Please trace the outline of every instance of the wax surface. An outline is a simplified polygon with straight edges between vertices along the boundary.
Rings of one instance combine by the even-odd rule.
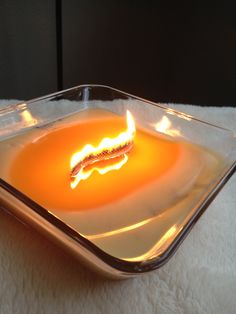
[[[171,168],[177,160],[181,144],[152,135],[142,130],[137,129],[133,148],[128,155],[128,161],[120,170],[113,170],[103,175],[95,172],[86,180],[80,182],[76,189],[71,189],[70,184],[70,158],[75,152],[80,150],[87,144],[91,144],[97,146],[102,139],[107,136],[111,138],[115,137],[126,128],[125,119],[119,116],[101,117],[98,119],[92,119],[93,114],[91,111],[91,119],[79,122],[68,126],[65,125],[40,137],[29,143],[18,153],[11,166],[10,171],[10,177],[15,187],[27,194],[28,196],[46,208],[55,209],[65,211],[75,211],[84,210],[97,207],[117,200],[155,180],[166,172],[171,170]]]
[[[89,109],[50,125],[35,129],[6,140],[0,143],[0,174],[3,179],[42,206],[107,253],[119,258],[132,261],[141,261],[154,258],[165,251],[192,216],[200,202],[204,197],[210,186],[222,169],[221,159],[213,153],[197,145],[174,139],[156,132],[142,129],[138,125],[133,148],[128,155],[128,161],[118,170],[113,170],[103,175],[95,172],[85,181],[81,181],[75,189],[70,188],[70,157],[87,144],[97,146],[104,137],[115,137],[126,129],[126,118],[101,109]]]

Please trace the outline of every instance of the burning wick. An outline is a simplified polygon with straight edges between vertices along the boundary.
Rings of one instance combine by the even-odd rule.
[[[96,169],[100,174],[104,174],[112,170],[118,170],[127,162],[128,158],[127,153],[129,153],[133,146],[133,142],[136,130],[134,120],[130,112],[127,110],[126,116],[127,126],[127,131],[120,133],[116,138],[105,138],[101,141],[97,147],[90,144],[85,145],[82,150],[76,153],[72,156],[70,164],[71,170],[70,174],[71,182],[70,184],[72,189],[73,189],[78,185],[81,180],[86,180]],[[120,159],[121,157],[122,159],[114,164],[103,167],[96,167],[95,165],[103,161]],[[94,165],[91,169],[90,170],[91,165]]]

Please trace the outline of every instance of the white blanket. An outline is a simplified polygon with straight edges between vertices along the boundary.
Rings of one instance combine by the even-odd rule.
[[[228,182],[198,222],[175,254],[167,264],[160,269],[125,281],[110,281],[106,279],[99,278],[81,265],[75,260],[31,228],[25,226],[4,212],[0,211],[0,313],[54,313],[58,314],[63,313],[115,313],[188,313],[228,313],[236,314],[236,174]],[[236,129],[236,108],[224,108],[171,105],[169,106],[229,128]],[[7,103],[7,101],[1,101],[0,106]]]

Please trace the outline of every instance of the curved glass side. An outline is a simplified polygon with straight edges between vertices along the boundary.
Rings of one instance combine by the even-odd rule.
[[[36,214],[61,232],[60,237],[64,234],[72,240],[77,249],[73,245],[73,252],[80,255],[86,250],[86,258],[97,265],[99,259],[103,262],[99,267],[111,274],[113,268],[120,276],[148,271],[160,267],[173,253],[202,213],[235,170],[236,150],[235,134],[231,131],[199,120],[193,117],[173,110],[160,104],[156,104],[105,86],[84,85],[0,110],[0,187],[0,198],[3,202],[3,190],[13,196],[32,211],[32,216]],[[98,145],[103,137],[115,138],[125,129],[125,119],[127,110],[132,113],[136,126],[136,132],[133,149],[128,155],[128,162],[119,169],[103,175],[95,171],[89,178],[81,182],[75,190],[70,191],[65,173],[70,173],[69,159],[77,146],[79,151],[86,144]],[[4,193],[4,205],[11,209],[11,205],[6,203],[8,198]],[[17,215],[17,205],[13,212]],[[70,246],[66,240],[64,246]]]

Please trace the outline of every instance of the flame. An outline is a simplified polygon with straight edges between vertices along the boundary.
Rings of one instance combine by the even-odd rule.
[[[78,184],[82,180],[86,180],[95,171],[99,172],[100,174],[104,174],[112,170],[118,170],[127,162],[128,158],[127,153],[132,149],[133,145],[133,140],[135,135],[136,129],[134,120],[130,112],[127,109],[126,118],[127,124],[127,128],[125,132],[120,133],[117,137],[113,138],[105,138],[101,141],[97,147],[90,144],[84,146],[81,151],[75,153],[72,157],[70,162],[71,174],[70,173],[71,179],[70,185],[73,190]],[[87,167],[94,164],[99,163],[100,161],[116,159],[118,157],[122,157],[122,160],[113,164],[104,167],[94,166],[91,170],[86,170]]]
[[[155,124],[153,125],[156,131],[172,136],[181,136],[181,132],[179,130],[175,129],[171,129],[171,122],[167,116],[163,116],[161,120]]]

